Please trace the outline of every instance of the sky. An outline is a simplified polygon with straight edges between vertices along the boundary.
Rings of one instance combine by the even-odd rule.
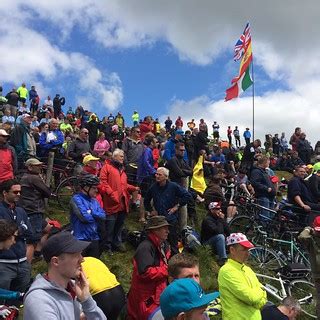
[[[1,0],[0,48],[1,56],[0,82],[4,89],[4,94],[25,82],[28,88],[35,85],[42,101],[49,95],[53,98],[57,92],[66,98],[66,107],[80,105],[102,116],[121,111],[130,126],[133,110],[138,110],[141,117],[150,115],[163,121],[169,115],[174,120],[180,115],[186,124],[191,119],[204,118],[210,127],[215,120],[219,123],[222,138],[226,138],[226,127],[238,125],[242,133],[245,127],[253,128],[253,91],[250,87],[240,98],[224,102],[225,92],[238,72],[239,62],[233,62],[233,49],[248,20],[251,25],[254,72],[254,119],[255,137],[264,139],[264,135],[285,132],[288,139],[297,126],[302,127],[312,144],[319,140],[318,118],[320,120],[320,38],[318,34],[320,29],[320,2],[316,0],[299,1],[295,0],[245,0],[239,1],[197,0],[80,0],[57,0],[53,1],[33,0]]]

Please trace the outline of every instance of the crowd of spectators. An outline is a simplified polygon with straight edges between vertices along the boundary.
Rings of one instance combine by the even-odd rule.
[[[278,169],[295,174],[288,184],[288,201],[305,215],[305,222],[311,225],[315,215],[314,210],[320,210],[320,159],[312,148],[301,128],[296,128],[288,143],[284,134],[266,135],[263,149],[259,138],[252,141],[249,127],[242,134],[237,126],[233,129],[229,125],[225,134],[221,133],[220,126],[215,120],[211,127],[202,118],[198,124],[194,119],[187,122],[179,115],[175,121],[168,117],[163,124],[149,115],[141,118],[137,110],[132,113],[132,120],[128,124],[120,112],[99,119],[97,115],[81,106],[65,109],[66,99],[57,93],[52,101],[49,95],[43,102],[33,85],[29,91],[23,82],[18,89],[14,88],[5,95],[0,91],[1,126],[0,131],[0,191],[2,198],[0,205],[0,219],[15,223],[17,232],[14,243],[7,247],[0,248],[0,288],[24,294],[30,284],[30,262],[42,256],[48,265],[48,273],[37,277],[26,295],[24,316],[25,320],[42,319],[104,319],[116,319],[125,304],[124,292],[115,277],[99,259],[103,251],[110,255],[127,250],[122,240],[123,230],[128,212],[139,211],[139,220],[146,232],[146,239],[139,244],[133,259],[132,281],[127,303],[128,319],[201,319],[207,306],[217,295],[197,297],[196,292],[200,290],[199,280],[174,282],[167,287],[168,277],[181,278],[177,275],[170,275],[170,261],[180,255],[178,243],[188,225],[201,226],[201,242],[211,247],[221,268],[219,279],[224,319],[260,319],[260,310],[267,300],[250,267],[243,268],[251,244],[242,234],[230,234],[228,223],[238,213],[233,197],[238,192],[255,199],[266,209],[275,209],[280,182],[274,171]],[[41,178],[42,167],[50,155],[54,155],[54,164],[63,167],[70,162],[74,163],[73,174],[78,176],[78,191],[70,198],[70,226],[72,233],[62,232],[49,237],[55,227],[45,219],[45,198],[53,197],[52,190]],[[207,215],[199,225],[196,203],[205,207]],[[190,295],[193,302],[189,306],[181,302],[170,305],[171,299],[177,299]],[[92,269],[105,275],[108,281],[99,283]],[[197,271],[198,263],[191,263],[187,271]],[[236,284],[236,278],[244,277],[241,286]],[[247,289],[250,297],[241,299]],[[230,250],[230,259],[227,258],[226,244]],[[22,173],[21,180],[14,179]],[[270,210],[264,213],[270,218]],[[191,318],[182,318],[184,313]],[[89,284],[85,275],[89,276]]]

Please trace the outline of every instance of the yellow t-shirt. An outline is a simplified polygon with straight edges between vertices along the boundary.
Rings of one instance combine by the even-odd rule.
[[[82,268],[89,282],[89,286],[91,295],[97,294],[103,291],[111,289],[119,285],[115,275],[111,273],[107,266],[100,260],[92,257],[85,257],[82,263]]]

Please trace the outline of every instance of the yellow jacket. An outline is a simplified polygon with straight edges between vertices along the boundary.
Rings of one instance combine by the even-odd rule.
[[[267,301],[267,295],[252,269],[244,264],[239,263],[229,258],[227,262],[220,270],[218,276],[218,280],[222,309],[222,320],[260,320],[261,316],[260,309],[264,306]]]

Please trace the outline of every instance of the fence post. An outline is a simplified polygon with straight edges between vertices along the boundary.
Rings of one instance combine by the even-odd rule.
[[[48,157],[47,169],[46,176],[46,182],[45,180],[46,185],[50,188],[50,184],[52,176],[54,160],[55,153],[51,151],[50,150]],[[48,202],[48,198],[46,198],[45,201],[45,205],[47,208]]]

